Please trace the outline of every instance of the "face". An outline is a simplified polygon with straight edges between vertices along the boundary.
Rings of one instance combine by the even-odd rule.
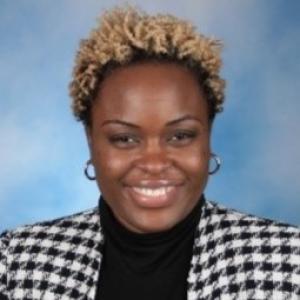
[[[210,133],[207,102],[196,80],[190,71],[179,65],[168,63],[162,64],[145,63],[119,68],[113,71],[102,83],[92,107],[91,116],[91,125],[86,130],[93,164],[95,168],[97,183],[102,194],[118,221],[131,231],[145,233],[164,231],[171,228],[187,216],[198,202],[207,182],[210,151],[209,139]]]

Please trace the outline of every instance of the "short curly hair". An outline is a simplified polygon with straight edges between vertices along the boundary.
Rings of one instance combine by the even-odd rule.
[[[222,62],[220,55],[222,45],[220,41],[197,33],[195,27],[190,23],[171,15],[165,14],[150,15],[132,6],[125,7],[116,7],[103,13],[100,20],[99,26],[92,30],[88,38],[81,41],[76,57],[72,80],[70,84],[70,94],[72,98],[72,109],[77,120],[82,121],[85,125],[89,125],[90,111],[100,85],[107,74],[115,68],[145,61],[171,62],[183,65],[194,72],[208,100],[210,121],[214,119],[215,114],[223,110],[225,81],[219,75]]]

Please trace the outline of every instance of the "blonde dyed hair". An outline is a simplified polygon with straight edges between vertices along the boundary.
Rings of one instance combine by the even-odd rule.
[[[220,55],[222,45],[220,41],[197,33],[195,27],[190,23],[171,15],[149,15],[133,7],[118,7],[105,12],[100,18],[99,26],[92,30],[87,39],[82,40],[76,57],[72,80],[70,84],[70,94],[72,98],[72,107],[75,117],[86,125],[89,121],[89,112],[98,89],[109,69],[141,61],[155,60],[160,61],[169,61],[186,66],[195,72],[209,102],[210,116],[212,120],[216,113],[222,111],[225,83],[219,74],[222,61]]]

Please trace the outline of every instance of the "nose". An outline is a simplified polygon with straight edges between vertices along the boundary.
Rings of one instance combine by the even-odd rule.
[[[152,175],[156,175],[160,174],[164,172],[171,167],[172,163],[172,161],[169,156],[166,150],[163,146],[162,146],[157,143],[153,143],[149,145],[147,145],[135,163],[136,167],[143,171],[144,172]]]

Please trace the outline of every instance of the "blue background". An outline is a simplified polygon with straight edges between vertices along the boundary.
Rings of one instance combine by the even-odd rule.
[[[299,225],[300,221],[300,137],[300,102],[299,98],[300,60],[300,2],[296,0],[286,1],[233,0],[197,1],[188,0],[182,1],[146,1],[128,1],[150,12],[167,12],[191,20],[203,33],[223,39],[225,44],[223,56],[224,60],[223,75],[227,80],[225,112],[218,116],[214,127],[212,143],[214,151],[221,156],[223,163],[221,171],[210,179],[206,192],[208,198],[242,211]],[[90,29],[96,25],[96,19],[103,10],[124,1],[61,0],[57,1],[20,1],[0,0],[0,168],[0,229],[13,228],[19,225],[58,217],[95,206],[97,202],[99,193],[94,182],[87,181],[83,175],[83,167],[89,155],[82,126],[74,121],[71,113],[68,89],[75,54],[80,39],[86,37]]]

